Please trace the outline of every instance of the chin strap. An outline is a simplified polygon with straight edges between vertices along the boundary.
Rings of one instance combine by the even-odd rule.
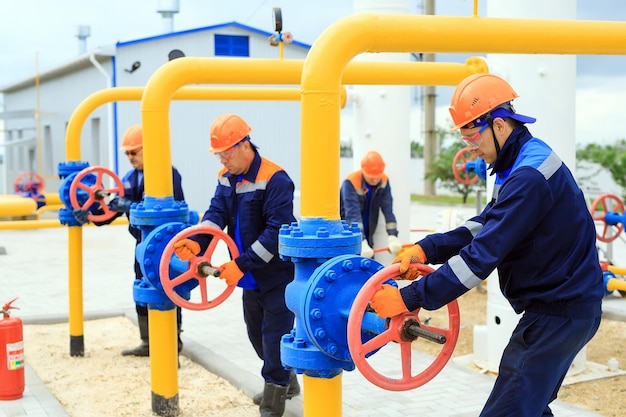
[[[496,152],[496,157],[500,155],[499,154],[501,150],[501,148],[497,140],[495,131],[493,127],[493,118],[490,114],[486,116],[486,120],[487,122],[490,126],[491,127],[493,140]]]

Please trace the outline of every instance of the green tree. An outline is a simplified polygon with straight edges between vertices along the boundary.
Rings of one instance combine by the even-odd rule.
[[[601,145],[593,143],[587,145],[583,148],[576,151],[577,160],[593,162],[598,165],[598,171],[602,169],[608,170],[616,184],[622,188],[622,199],[626,199],[626,193],[623,191],[626,190],[626,139],[619,139],[612,145]]]
[[[417,142],[413,141],[412,141],[410,145],[411,151],[411,158],[422,158],[424,153],[424,146]]]
[[[438,181],[441,186],[454,192],[461,194],[463,203],[466,203],[469,195],[475,192],[484,185],[482,180],[470,185],[461,184],[454,176],[453,169],[453,162],[454,158],[459,151],[464,148],[464,143],[459,140],[454,140],[449,145],[442,147],[440,151],[433,161],[430,171],[425,174],[425,178]],[[438,130],[439,135],[449,136],[448,131]],[[441,143],[447,142],[442,139]]]

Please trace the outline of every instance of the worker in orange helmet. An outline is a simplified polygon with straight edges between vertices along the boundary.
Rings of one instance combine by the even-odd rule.
[[[582,191],[568,168],[546,143],[532,135],[525,124],[536,122],[534,118],[517,113],[510,102],[519,96],[504,79],[492,74],[475,74],[464,79],[453,92],[450,109],[455,130],[460,129],[461,138],[472,152],[487,162],[495,177],[493,196],[482,212],[459,227],[446,233],[431,234],[406,250],[392,262],[400,264],[398,279],[414,280],[420,274],[414,263],[442,264],[437,270],[401,289],[386,284],[372,296],[371,305],[380,317],[389,317],[422,307],[428,310],[438,309],[480,284],[497,268],[500,288],[515,312],[522,315],[503,352],[495,384],[480,417],[530,417],[553,416],[549,404],[556,398],[564,378],[577,354],[594,335],[600,324],[604,284],[596,247],[596,230]]]
[[[350,224],[357,222],[362,232],[361,256],[370,258],[374,256],[373,248],[374,244],[373,238],[377,227],[380,212],[382,211],[385,221],[385,226],[388,237],[388,250],[395,255],[403,248],[398,236],[396,218],[393,211],[393,199],[389,179],[385,173],[385,163],[381,155],[375,151],[370,151],[361,159],[361,169],[350,173],[343,182],[340,191],[340,216]]]
[[[243,313],[249,339],[257,354],[263,361],[261,373],[265,383],[263,391],[255,396],[252,400],[259,405],[261,417],[281,417],[285,409],[285,401],[300,393],[300,387],[295,372],[284,369],[280,357],[280,344],[282,336],[291,332],[294,322],[294,313],[286,306],[285,295],[286,286],[294,279],[294,267],[292,263],[281,259],[278,252],[278,234],[281,226],[296,221],[293,214],[294,184],[286,172],[278,165],[260,155],[257,148],[250,140],[251,127],[237,114],[226,113],[219,116],[213,121],[210,131],[211,151],[225,167],[218,172],[218,184],[207,211],[203,215],[202,224],[222,229],[227,228],[229,235],[237,245],[240,255],[220,266],[220,277],[229,285],[236,285],[243,289]],[[207,249],[211,236],[199,235],[177,242],[174,246],[175,252],[180,259],[187,260]]]
[[[125,215],[130,218],[130,209],[132,204],[141,202],[144,198],[144,170],[143,137],[141,125],[137,124],[129,127],[125,132],[122,138],[122,144],[120,148],[127,156],[132,169],[126,173],[122,179],[124,190],[124,197],[114,197],[108,204],[109,209],[117,213],[109,219],[93,223],[99,226],[109,224],[119,217]],[[136,304],[140,341],[139,345],[122,351],[122,356],[137,356],[142,357],[149,356],[149,340],[148,309],[146,304]],[[182,188],[182,179],[177,169],[172,166],[173,194],[176,201],[184,201],[184,194]],[[182,315],[180,307],[177,307],[178,353],[183,349],[183,343],[180,337],[182,330]],[[74,210],[74,215],[78,222],[82,224],[89,223],[87,210]],[[137,246],[141,242],[142,236],[141,230],[131,224],[128,229],[130,234],[135,238]],[[136,257],[134,257],[135,280],[140,280],[143,276],[141,269]],[[96,214],[105,214],[101,208],[92,212]]]

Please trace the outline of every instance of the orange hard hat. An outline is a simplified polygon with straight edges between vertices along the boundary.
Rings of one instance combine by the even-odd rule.
[[[361,161],[361,166],[362,170],[366,175],[373,176],[380,176],[383,174],[385,167],[385,163],[382,157],[378,152],[374,151],[369,151],[363,158]]]
[[[449,109],[454,125],[452,130],[456,130],[479,118],[494,109],[519,97],[510,85],[503,79],[493,74],[483,73],[468,76],[457,86],[452,96],[451,103]]]
[[[212,123],[210,131],[210,138],[211,146],[209,152],[216,153],[222,152],[232,147],[248,136],[252,129],[240,116],[229,113],[218,116]]]
[[[121,150],[130,151],[138,149],[142,147],[142,130],[141,125],[137,124],[130,127],[126,130],[123,136]]]

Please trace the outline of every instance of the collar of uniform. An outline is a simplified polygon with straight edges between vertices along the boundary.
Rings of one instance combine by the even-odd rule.
[[[517,125],[515,128],[507,139],[496,160],[492,165],[492,171],[491,175],[505,171],[513,166],[514,163],[518,156],[521,147],[529,141],[532,137],[532,135],[524,125]]]

